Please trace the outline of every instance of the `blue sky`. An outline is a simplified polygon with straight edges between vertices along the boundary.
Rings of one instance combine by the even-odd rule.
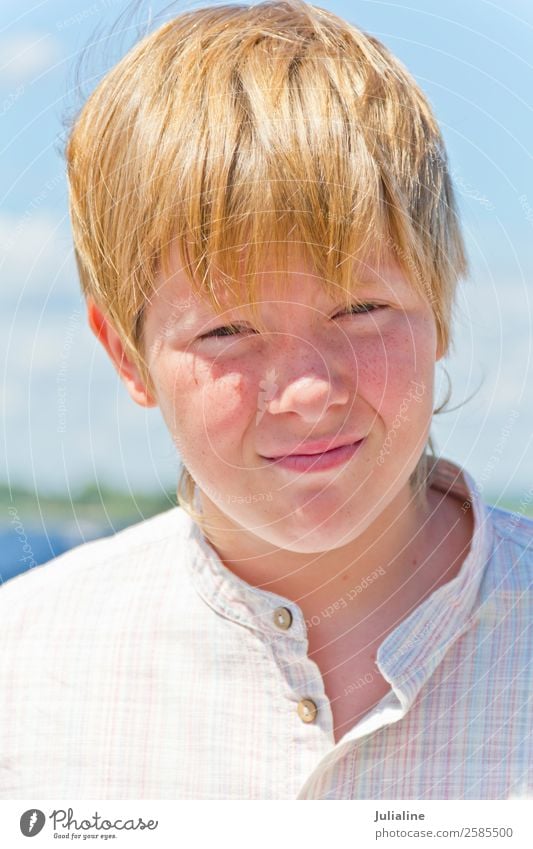
[[[25,1],[0,12],[0,115],[3,128],[0,144],[0,210],[1,322],[3,443],[1,479],[45,491],[67,492],[92,481],[133,488],[173,489],[180,464],[157,410],[143,410],[130,400],[87,326],[72,254],[63,159],[59,153],[63,142],[62,118],[81,104],[79,95],[73,88],[73,66],[83,46],[96,34],[101,43],[92,50],[84,81],[85,94],[136,39],[136,33],[197,4],[139,3],[135,24],[128,25],[122,38],[101,39],[129,4],[115,0],[50,0],[33,4]],[[362,0],[320,3],[380,38],[408,67],[429,97],[445,135],[473,270],[459,292],[454,350],[444,363],[454,385],[453,406],[476,393],[460,410],[436,418],[433,430],[439,452],[467,467],[487,495],[512,494],[525,498],[533,480],[533,250],[533,103],[533,4],[526,0],[454,2],[381,2]],[[437,399],[447,383],[437,366]]]

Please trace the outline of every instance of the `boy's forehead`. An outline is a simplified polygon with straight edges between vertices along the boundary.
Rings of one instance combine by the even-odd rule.
[[[280,289],[286,299],[306,300],[310,292],[319,297],[322,289],[320,278],[308,261],[296,252],[292,252],[287,268],[283,269],[273,260],[268,261],[257,273],[257,301],[269,298],[269,293],[273,288]],[[197,290],[190,280],[178,250],[174,244],[170,253],[169,275],[163,278],[162,272],[158,275],[163,309],[172,311],[174,317],[193,313],[200,316],[211,315],[216,312],[208,295]],[[399,291],[409,286],[393,256],[385,256],[379,262],[370,254],[365,258],[354,262],[354,292],[364,286],[366,290]],[[226,309],[248,304],[247,287],[237,281],[231,287],[222,279],[217,279],[216,274],[212,278],[211,288],[222,308]],[[343,293],[339,287],[339,298]]]

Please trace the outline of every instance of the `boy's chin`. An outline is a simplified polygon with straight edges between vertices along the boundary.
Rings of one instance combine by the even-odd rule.
[[[335,550],[348,544],[360,535],[368,526],[369,522],[356,526],[353,521],[342,520],[334,516],[321,520],[320,528],[316,523],[316,517],[305,520],[297,521],[292,517],[288,517],[285,521],[281,520],[262,528],[258,525],[252,533],[272,545],[284,550],[302,554],[313,554]]]

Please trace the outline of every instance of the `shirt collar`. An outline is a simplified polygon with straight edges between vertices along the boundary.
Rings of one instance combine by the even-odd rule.
[[[187,516],[187,551],[189,555],[186,559],[192,581],[197,591],[206,603],[228,619],[260,632],[266,637],[281,636],[286,639],[307,641],[306,628],[302,612],[296,604],[284,597],[264,589],[255,587],[238,576],[226,567],[215,550],[207,540],[196,522]],[[289,630],[280,631],[275,622],[275,613],[281,607],[288,609],[292,616],[292,622]]]
[[[437,589],[414,610],[381,644],[377,656],[377,664],[385,678],[401,686],[405,699],[411,702],[422,685],[431,675],[450,646],[461,634],[469,628],[480,611],[478,596],[481,583],[494,543],[490,508],[484,504],[473,479],[468,472],[442,457],[436,464],[431,479],[432,487],[460,499],[463,510],[473,510],[473,534],[469,551],[458,573],[454,578]]]
[[[401,702],[407,706],[438,664],[451,643],[468,627],[475,612],[475,601],[492,545],[492,532],[490,516],[470,475],[450,461],[441,458],[436,461],[431,474],[431,486],[460,498],[465,510],[472,509],[474,527],[470,550],[455,578],[440,587],[419,605],[380,645],[376,662],[383,676],[393,684],[401,686]],[[187,564],[196,590],[208,605],[227,618],[261,633],[265,636],[307,642],[307,632],[302,611],[293,601],[264,589],[255,587],[236,575],[225,566],[196,523],[187,516],[186,534],[189,542]],[[276,610],[281,607],[288,609],[292,615],[292,624],[288,630],[280,630],[275,623]]]

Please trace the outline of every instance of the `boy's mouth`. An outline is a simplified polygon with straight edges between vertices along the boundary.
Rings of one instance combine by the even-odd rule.
[[[325,471],[342,464],[346,462],[353,457],[363,442],[364,438],[355,442],[341,445],[321,452],[313,453],[297,453],[273,458],[265,457],[271,464],[279,467],[301,472],[312,471]]]
[[[265,459],[272,460],[282,459],[293,456],[314,456],[323,454],[341,447],[352,445],[361,440],[354,437],[345,437],[336,441],[332,438],[301,444],[294,451],[288,450],[275,455],[265,457]]]

